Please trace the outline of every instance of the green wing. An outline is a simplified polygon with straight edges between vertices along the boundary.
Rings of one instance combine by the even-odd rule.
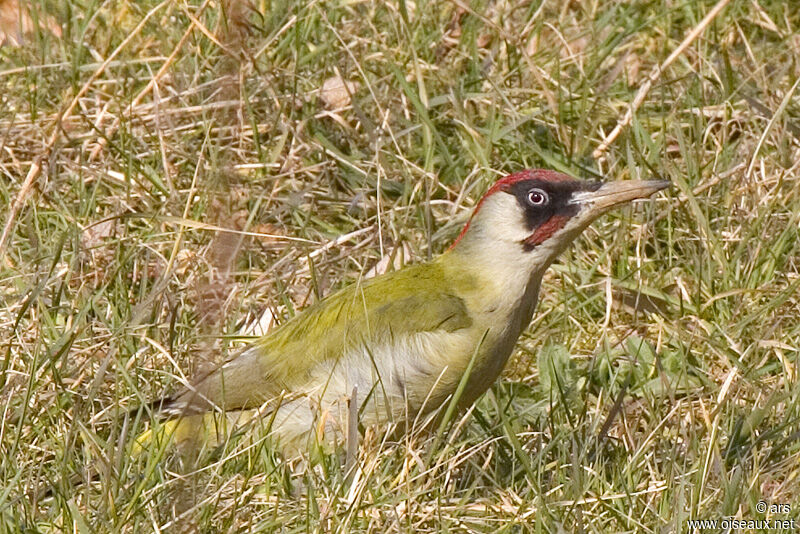
[[[430,263],[411,267],[350,286],[309,308],[255,343],[262,371],[268,381],[279,387],[302,381],[305,374],[314,366],[325,360],[339,357],[350,349],[363,344],[372,345],[390,341],[393,337],[411,333],[438,331],[454,332],[470,326],[472,321],[463,300],[453,292],[438,264]]]
[[[162,410],[173,413],[200,412],[209,409],[209,402],[232,409],[253,407],[285,393],[300,392],[311,380],[310,375],[321,363],[336,359],[352,350],[363,346],[375,347],[406,334],[438,331],[455,332],[473,324],[464,302],[453,289],[454,281],[449,279],[440,262],[434,262],[410,267],[350,286],[307,309],[257,341],[219,368],[182,392],[161,402]],[[459,280],[458,284],[470,284],[472,280]]]

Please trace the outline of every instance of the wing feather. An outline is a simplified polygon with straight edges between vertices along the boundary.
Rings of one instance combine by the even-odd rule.
[[[465,303],[452,288],[440,266],[436,262],[414,266],[352,285],[305,310],[273,331],[258,340],[210,374],[196,382],[194,388],[189,388],[161,403],[162,409],[171,413],[204,411],[216,405],[228,410],[251,408],[284,393],[301,393],[304,387],[311,388],[316,369],[334,364],[344,355],[357,353],[360,347],[382,346],[414,334],[439,331],[451,333],[470,327],[472,322]],[[347,365],[362,365],[348,359]],[[371,362],[363,361],[364,366],[371,367]]]

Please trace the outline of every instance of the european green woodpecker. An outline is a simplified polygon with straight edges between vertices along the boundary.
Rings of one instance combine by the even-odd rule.
[[[272,431],[285,451],[303,450],[311,436],[330,438],[345,435],[347,402],[356,403],[361,424],[416,421],[436,412],[459,391],[458,406],[469,406],[498,378],[522,333],[532,320],[544,271],[591,222],[615,206],[650,195],[670,185],[664,181],[622,181],[605,183],[581,181],[550,170],[526,170],[500,179],[483,196],[460,235],[447,251],[429,263],[412,265],[368,280],[361,280],[310,307],[256,341],[216,369],[174,395],[151,404],[166,417],[179,418],[214,411],[257,409],[272,421]]]

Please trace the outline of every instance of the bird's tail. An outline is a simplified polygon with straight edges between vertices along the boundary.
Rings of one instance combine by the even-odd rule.
[[[248,412],[224,412],[210,411],[210,412],[190,414],[161,420],[154,420],[149,429],[138,435],[133,442],[131,451],[132,455],[137,456],[149,451],[162,451],[173,446],[184,447],[214,447],[226,441],[231,435],[232,430],[239,427],[243,420],[249,419]]]
[[[243,359],[239,357],[236,365],[224,365],[195,380],[193,386],[187,386],[174,395],[158,399],[134,409],[128,414],[132,419],[143,414],[150,414],[152,418],[152,427],[136,438],[133,453],[140,454],[145,448],[167,446],[172,443],[181,444],[190,441],[205,445],[215,446],[230,437],[230,429],[252,418],[250,414],[256,412],[249,405],[252,390],[257,388],[247,388],[248,381],[256,381],[255,386],[259,386],[260,375],[253,373],[249,366],[253,357]],[[229,384],[229,388],[224,388],[226,379]],[[234,408],[230,413],[224,410]]]
[[[174,444],[179,446],[191,442],[197,445],[201,444],[214,446],[222,442],[229,434],[229,429],[237,418],[214,411],[212,405],[208,402],[195,390],[187,389],[172,396],[160,398],[130,410],[128,416],[133,420],[142,413],[151,415],[151,427],[137,436],[132,447],[132,454],[138,455],[147,450],[162,450]]]
[[[132,419],[136,418],[139,413],[150,414],[156,419],[162,421],[179,417],[184,417],[198,415],[212,410],[214,406],[208,402],[205,402],[202,396],[193,391],[186,390],[180,393],[170,396],[159,398],[142,405],[137,406],[129,410],[128,417]]]

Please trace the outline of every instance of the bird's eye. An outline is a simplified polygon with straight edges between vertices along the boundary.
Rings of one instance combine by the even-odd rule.
[[[546,205],[549,201],[549,197],[547,193],[541,189],[535,188],[528,191],[527,198],[528,203],[533,206],[541,206]]]

